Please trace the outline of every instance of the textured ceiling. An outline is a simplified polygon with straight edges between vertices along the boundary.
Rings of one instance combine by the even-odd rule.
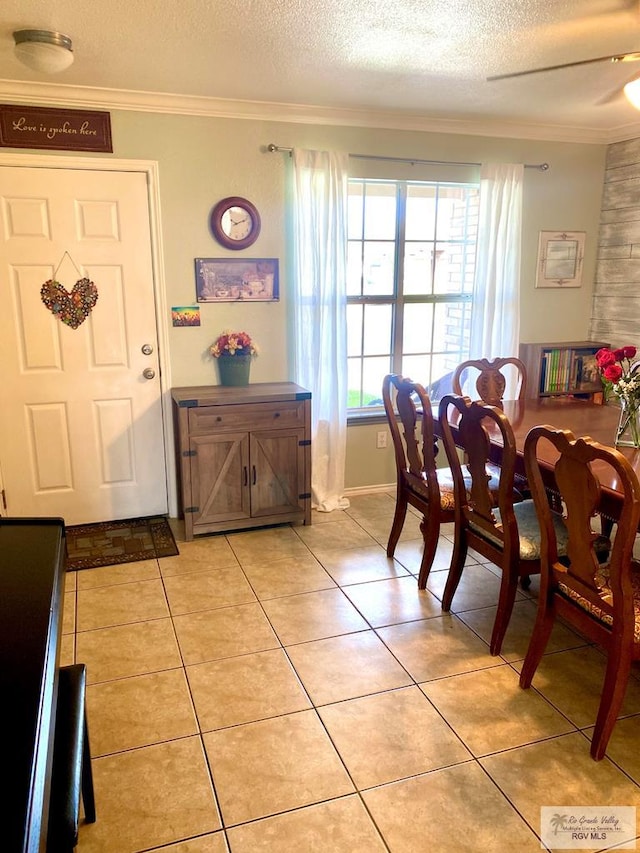
[[[640,14],[636,0],[389,0],[164,0],[47,0],[4,0],[0,9],[0,90],[9,101],[20,91],[35,98],[45,83],[84,88],[89,102],[91,90],[99,89],[107,103],[112,90],[295,105],[365,113],[386,115],[386,125],[406,126],[417,119],[454,120],[486,127],[508,123],[552,128],[570,128],[573,138],[609,133],[620,138],[639,134],[640,115],[620,93],[623,84],[640,73],[640,63],[603,63],[487,83],[486,76],[625,52],[640,51]],[[54,29],[72,37],[75,61],[70,69],[50,78],[24,68],[14,57],[12,31],[22,28]]]

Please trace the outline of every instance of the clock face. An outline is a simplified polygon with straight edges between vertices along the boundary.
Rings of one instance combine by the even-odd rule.
[[[255,206],[247,200],[239,197],[230,197],[222,200],[216,204],[211,213],[210,222],[212,232],[217,241],[227,248],[234,249],[243,249],[253,244],[259,235],[261,226],[260,217]]]
[[[250,235],[253,228],[253,221],[248,211],[240,206],[235,206],[227,209],[221,218],[221,227],[225,234],[232,240],[243,240]]]

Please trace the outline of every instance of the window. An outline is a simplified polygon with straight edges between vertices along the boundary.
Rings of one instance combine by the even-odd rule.
[[[478,219],[479,186],[475,184],[354,180],[349,181],[348,216],[347,320],[348,324],[348,406],[351,415],[359,411],[370,413],[382,405],[381,390],[384,375],[391,372],[407,375],[425,386],[435,401],[450,389],[450,374],[457,364],[468,357]]]

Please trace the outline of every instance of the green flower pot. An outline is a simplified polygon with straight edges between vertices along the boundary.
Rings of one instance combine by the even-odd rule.
[[[245,386],[249,384],[249,379],[251,359],[251,355],[221,355],[217,360],[221,385],[226,386]]]

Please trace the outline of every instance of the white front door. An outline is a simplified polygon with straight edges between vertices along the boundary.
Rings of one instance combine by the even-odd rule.
[[[68,525],[165,513],[168,507],[147,186],[145,173],[73,169],[0,166],[0,291],[3,295],[0,317],[0,374],[2,378],[0,412],[0,457],[7,516],[62,516]],[[75,283],[85,277],[96,284],[98,299],[86,320],[74,329],[59,318],[73,314]],[[42,302],[41,287],[51,278],[62,284],[70,296],[62,295],[62,312],[57,316]]]

